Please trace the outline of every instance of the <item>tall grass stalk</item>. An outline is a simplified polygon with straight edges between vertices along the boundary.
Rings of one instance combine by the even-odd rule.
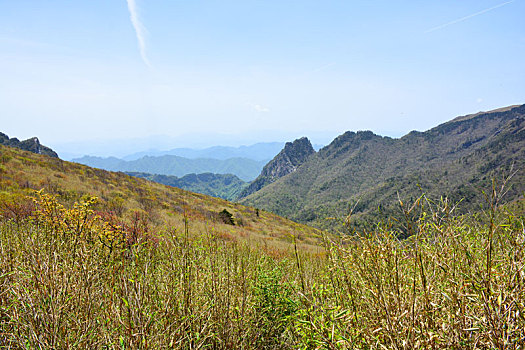
[[[0,347],[9,349],[128,348],[148,349],[169,348],[197,349],[201,348],[336,349],[425,349],[472,348],[521,349],[525,341],[525,231],[522,213],[515,213],[495,204],[486,215],[454,215],[453,206],[445,199],[435,202],[422,197],[410,205],[403,203],[404,228],[398,231],[380,222],[374,230],[353,236],[325,236],[325,248],[316,252],[304,251],[296,244],[287,251],[276,251],[262,245],[226,239],[211,226],[202,232],[194,229],[187,218],[180,229],[167,227],[153,232],[133,231],[132,237],[113,234],[117,228],[92,219],[90,211],[66,211],[66,221],[54,220],[62,214],[53,211],[37,213],[24,219],[0,218]],[[78,231],[63,222],[92,222]]]

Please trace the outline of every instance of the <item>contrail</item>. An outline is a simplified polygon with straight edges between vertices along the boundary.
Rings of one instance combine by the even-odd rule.
[[[313,73],[321,71],[332,66],[336,65],[336,63],[334,62],[330,62],[332,63],[329,63],[314,69],[308,72],[309,73]]]
[[[144,33],[145,29],[139,18],[136,4],[135,0],[127,0],[128,9],[130,14],[130,18],[136,34],[141,57],[145,64],[149,67],[152,67],[148,59],[146,54],[145,39],[145,35]]]
[[[492,7],[461,18],[455,20],[436,27],[430,29],[424,32],[426,34],[446,27],[466,20],[471,18],[485,13],[514,2],[516,0],[511,0]]]

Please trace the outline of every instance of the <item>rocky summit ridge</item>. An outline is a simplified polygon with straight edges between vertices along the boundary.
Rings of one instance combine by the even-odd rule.
[[[337,222],[326,217],[346,217],[351,209],[353,223],[361,225],[371,224],[399,215],[398,198],[409,201],[425,194],[426,198],[437,199],[446,197],[452,202],[462,201],[461,207],[464,212],[479,210],[486,202],[483,192],[490,189],[493,181],[502,181],[510,174],[514,174],[507,185],[505,201],[510,202],[523,198],[525,191],[525,105],[518,105],[456,118],[423,132],[413,131],[398,139],[377,135],[370,131],[346,132],[311,156],[294,171],[287,176],[282,177],[241,199],[242,203],[267,210],[303,223],[321,228],[329,228]]]
[[[58,158],[58,154],[50,148],[42,145],[37,137],[33,137],[26,140],[20,141],[16,138],[9,138],[9,136],[5,134],[0,132],[0,144],[7,146],[18,148],[23,150],[32,152],[37,154],[41,154],[56,158]]]
[[[316,153],[311,143],[308,138],[303,137],[291,142],[287,142],[281,152],[277,155],[266,165],[264,167],[260,175],[247,187],[242,191],[239,197],[242,198],[246,197],[251,194],[287,175],[296,171],[298,167],[307,161],[311,155]]]

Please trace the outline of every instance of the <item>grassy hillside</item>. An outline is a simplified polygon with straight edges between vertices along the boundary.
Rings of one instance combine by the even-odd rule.
[[[145,173],[131,172],[127,172],[129,175],[142,178],[170,186],[176,187],[190,191],[221,198],[232,201],[238,198],[240,193],[248,184],[236,176],[231,174],[214,174],[210,173],[196,174],[189,174],[179,178],[175,176],[162,175]]]
[[[500,111],[459,118],[425,132],[412,132],[399,139],[378,136],[369,131],[343,134],[311,157],[294,172],[263,188],[241,202],[264,208],[301,222],[325,228],[331,226],[333,222],[324,219],[335,216],[344,217],[356,203],[353,219],[361,225],[401,213],[395,207],[398,192],[403,200],[419,197],[424,192],[434,199],[444,195],[456,200],[465,199],[462,207],[465,211],[473,209],[477,210],[484,197],[481,191],[490,188],[491,177],[502,178],[511,171],[515,171],[506,200],[513,200],[522,196],[525,189],[525,105]]]
[[[405,218],[401,223],[410,233],[408,240],[398,241],[399,231],[379,222],[373,231],[354,231],[342,225],[340,231],[352,234],[338,238],[324,235],[322,250],[307,244],[314,230],[263,212],[258,216],[245,207],[115,173],[111,173],[11,149],[0,148],[1,174],[0,222],[0,349],[190,349],[197,348],[230,349],[519,349],[525,341],[525,259],[524,202],[516,202],[512,209],[499,206],[500,192],[488,193],[489,209],[476,216],[456,215],[447,201],[433,202],[424,197],[400,206]],[[221,224],[211,214],[222,208],[243,217],[244,227]],[[294,232],[301,245],[287,245],[285,235]],[[28,189],[44,187],[46,192],[33,193]],[[26,200],[23,193],[32,193],[34,201]],[[87,194],[98,194],[99,204]]]
[[[186,217],[197,230],[213,230],[224,237],[233,239],[260,241],[271,247],[277,247],[290,242],[295,232],[298,236],[299,243],[307,245],[317,245],[316,230],[293,222],[261,210],[258,217],[255,209],[220,199],[167,186],[127,175],[93,168],[8,147],[0,146],[0,190],[3,197],[16,203],[23,195],[32,195],[35,190],[44,189],[46,193],[57,195],[61,203],[68,206],[88,195],[98,197],[99,201],[95,209],[115,215],[118,221],[129,221],[137,215],[143,217],[147,224],[153,228],[172,227],[182,231]],[[236,225],[228,225],[223,223],[218,213],[225,209],[233,215]]]
[[[194,173],[204,173],[233,174],[245,181],[250,181],[256,178],[265,164],[265,161],[258,161],[246,158],[230,158],[226,160],[206,158],[190,159],[172,155],[166,155],[157,157],[146,156],[136,160],[127,161],[113,157],[106,158],[86,156],[72,161],[89,166],[112,171],[133,172],[143,172],[147,173],[178,176],[178,177]]]

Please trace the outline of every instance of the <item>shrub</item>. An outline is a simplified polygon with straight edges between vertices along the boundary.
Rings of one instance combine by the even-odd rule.
[[[225,209],[224,209],[218,214],[219,216],[219,218],[223,223],[231,225],[235,225],[234,218],[233,220],[233,215],[228,211]]]

